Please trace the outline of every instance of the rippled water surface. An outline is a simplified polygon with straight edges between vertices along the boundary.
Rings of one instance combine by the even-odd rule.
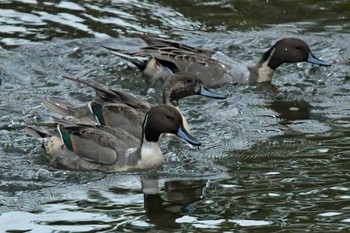
[[[236,0],[214,1],[199,0],[193,1],[132,1],[124,0],[68,1],[2,0],[0,4],[0,185],[0,232],[167,232],[171,230],[181,232],[337,232],[350,230],[350,52],[350,1],[247,1]],[[52,116],[41,104],[42,97],[56,96],[75,104],[85,103],[95,95],[92,90],[60,78],[61,74],[69,74],[87,80],[93,80],[111,88],[125,90],[155,103],[161,101],[159,89],[150,89],[141,73],[120,59],[107,53],[100,45],[107,45],[132,51],[145,43],[131,35],[136,32],[145,33],[223,52],[229,56],[248,65],[254,64],[265,50],[281,37],[297,37],[306,41],[316,55],[333,64],[329,68],[314,66],[305,63],[284,65],[277,71],[271,85],[253,86],[235,85],[216,90],[229,95],[227,100],[215,100],[192,96],[181,101],[181,108],[192,126],[192,134],[204,143],[199,149],[172,138],[164,139],[161,144],[167,159],[161,168],[146,173],[108,174],[97,172],[72,172],[52,168],[38,142],[24,134],[25,122],[48,121]]]

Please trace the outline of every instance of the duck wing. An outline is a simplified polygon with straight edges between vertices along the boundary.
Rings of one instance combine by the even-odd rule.
[[[141,140],[142,134],[142,123],[145,115],[146,114],[142,112],[127,105],[123,104],[106,104],[102,106],[102,114],[98,115],[97,113],[96,115],[98,119],[101,124],[115,128],[120,128],[130,133]]]
[[[117,164],[118,160],[122,159],[126,150],[131,147],[136,146],[121,140],[115,135],[103,130],[94,127],[78,126],[70,126],[66,127],[59,127],[59,131],[62,139],[66,147],[82,158],[92,163],[103,165],[112,165]]]
[[[121,100],[120,102],[126,105],[144,113],[148,112],[151,107],[151,105],[148,101],[144,100],[141,99],[137,97],[122,91],[114,90],[110,90],[116,95],[118,95]]]
[[[92,88],[95,90],[96,94],[94,101],[102,105],[109,102],[110,103],[122,103],[141,111],[146,112],[150,109],[151,105],[146,101],[125,92],[117,90],[109,89],[105,88],[99,84],[94,82],[88,82],[74,77],[68,76],[62,76],[63,78],[71,80],[84,85]]]
[[[180,43],[175,41],[162,39],[153,37],[151,36],[139,34],[135,34],[136,36],[140,38],[147,43],[148,46],[143,48],[152,47],[170,47],[175,48],[182,51],[190,52],[196,54],[201,54],[210,57],[214,54],[214,51],[208,49],[202,48],[193,47],[185,44]]]
[[[42,103],[48,110],[56,113],[63,116],[70,116],[83,117],[89,115],[89,110],[87,106],[81,106],[77,107],[72,105],[72,104],[65,102],[57,98],[53,97],[48,97],[42,101]]]

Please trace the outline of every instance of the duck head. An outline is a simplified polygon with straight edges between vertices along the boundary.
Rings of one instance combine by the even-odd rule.
[[[279,65],[285,63],[308,62],[314,64],[322,66],[330,66],[330,64],[316,57],[311,51],[309,47],[303,40],[296,38],[285,38],[276,42],[276,44],[266,52],[263,56],[262,60],[267,61],[267,66],[269,66],[272,70],[276,70]]]
[[[162,133],[167,133],[174,134],[188,142],[193,145],[200,146],[201,144],[188,133],[185,129],[183,123],[182,117],[178,110],[172,106],[166,105],[158,105],[151,108],[145,117],[143,125],[143,138],[150,142],[157,142],[159,138]]]
[[[178,100],[185,97],[193,95],[200,95],[212,98],[219,99],[225,99],[226,96],[215,92],[205,87],[202,81],[196,76],[192,74],[184,72],[181,72],[174,74],[166,80],[163,90],[163,103],[171,102],[172,105],[177,106],[178,104]]]

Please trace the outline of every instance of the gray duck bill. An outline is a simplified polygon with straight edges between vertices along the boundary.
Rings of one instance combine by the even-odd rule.
[[[307,57],[307,62],[314,64],[316,64],[322,66],[331,66],[330,64],[318,58],[310,52],[309,51],[308,59]]]
[[[181,138],[185,140],[189,143],[196,146],[200,146],[202,144],[199,142],[186,131],[183,125],[181,125],[178,130],[177,134],[176,135]]]
[[[207,97],[218,99],[225,99],[228,98],[224,95],[220,94],[208,89],[202,84],[201,83],[201,88],[199,94],[200,95]]]

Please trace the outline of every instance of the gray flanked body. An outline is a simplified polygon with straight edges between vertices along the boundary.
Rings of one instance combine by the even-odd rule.
[[[140,139],[142,134],[142,122],[146,113],[152,106],[149,102],[146,101],[124,92],[104,88],[98,84],[94,83],[90,83],[85,81],[70,77],[64,76],[66,78],[88,86],[94,88],[96,92],[95,100],[86,105],[76,107],[52,97],[46,99],[42,102],[48,109],[63,116],[73,116],[80,119],[87,124],[91,124],[91,122],[113,127],[121,128],[130,132],[135,136]],[[195,76],[188,73],[178,73],[173,75],[165,81],[163,89],[163,103],[178,108],[178,99],[193,95],[201,95],[213,98],[223,99],[225,96],[216,93],[209,90],[204,87],[200,79]],[[185,128],[188,132],[190,129],[187,120],[182,115]]]
[[[32,136],[40,140],[43,144],[46,151],[51,157],[51,164],[56,167],[74,170],[97,170],[105,172],[117,172],[143,170],[147,170],[155,168],[159,166],[163,163],[164,157],[158,143],[159,138],[161,134],[166,133],[175,134],[181,138],[194,145],[200,145],[183,127],[182,118],[180,114],[175,108],[165,105],[159,105],[151,108],[144,118],[142,139],[140,140],[125,130],[116,128],[102,127],[70,124],[72,125],[66,125],[58,124],[57,128],[57,132],[52,133],[27,126],[27,133]]]
[[[137,35],[141,38],[149,45],[141,48],[136,52],[129,52],[117,50],[109,47],[105,47],[114,54],[134,64],[147,75],[153,78],[164,77],[172,73],[185,72],[198,76],[206,87],[213,88],[221,87],[227,84],[238,83],[247,83],[252,84],[271,81],[274,72],[281,64],[286,63],[307,62],[323,66],[329,66],[329,64],[315,57],[306,43],[300,39],[294,38],[285,38],[280,40],[266,52],[263,55],[257,64],[249,68],[238,62],[231,59],[219,52],[215,52],[205,49],[200,49],[175,42],[142,35]]]
[[[46,151],[51,157],[50,166],[73,170],[78,170],[82,171],[87,170],[98,170],[106,172],[117,172],[126,171],[137,164],[138,159],[137,152],[137,148],[140,144],[140,140],[131,135],[126,131],[119,129],[115,129],[115,134],[91,127],[77,125],[69,127],[79,129],[79,136],[75,136],[73,135],[71,140],[75,142],[74,151],[68,149],[61,137],[57,132],[55,133],[48,134],[43,138],[38,137],[43,144]],[[27,133],[35,137],[33,132],[38,132],[39,129],[27,128]],[[154,158],[160,160],[160,155],[156,153]],[[158,161],[155,165],[162,164]]]

